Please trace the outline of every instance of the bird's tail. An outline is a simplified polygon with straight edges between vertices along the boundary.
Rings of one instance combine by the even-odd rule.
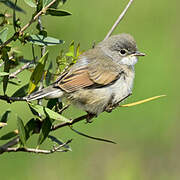
[[[33,93],[27,96],[26,99],[27,101],[31,101],[40,99],[44,98],[49,99],[58,98],[62,96],[63,94],[63,92],[60,88],[56,88],[52,86],[47,86],[49,87],[44,88]]]

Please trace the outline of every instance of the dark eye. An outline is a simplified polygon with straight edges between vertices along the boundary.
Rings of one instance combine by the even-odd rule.
[[[124,55],[128,52],[124,49],[121,49],[120,52],[121,55]]]

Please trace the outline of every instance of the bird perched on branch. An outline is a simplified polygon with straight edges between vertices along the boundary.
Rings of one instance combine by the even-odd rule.
[[[105,40],[104,40],[97,44],[94,48],[87,51],[80,55],[78,59],[76,64],[73,65],[69,71],[61,75],[54,83],[47,87],[31,94],[27,97],[27,101],[37,100],[43,98],[49,99],[54,98],[65,98],[69,100],[76,106],[82,109],[90,114],[97,115],[104,111],[110,112],[113,109],[119,105],[119,103],[132,94],[133,82],[135,74],[134,66],[138,60],[138,56],[144,56],[145,54],[138,51],[136,43],[134,39],[131,35],[127,34],[117,34],[119,35],[114,35]]]

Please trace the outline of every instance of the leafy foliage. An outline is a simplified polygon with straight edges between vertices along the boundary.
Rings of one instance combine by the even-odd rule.
[[[51,82],[53,77],[55,77],[55,74],[59,73],[59,67],[56,72],[49,72],[54,68],[52,61],[49,62],[49,66],[46,71],[46,66],[48,58],[48,54],[52,52],[50,48],[47,52],[46,49],[47,46],[56,46],[60,44],[65,44],[64,40],[60,40],[60,39],[49,36],[47,31],[43,26],[39,16],[36,20],[36,31],[32,34],[28,30],[24,34],[23,26],[20,18],[16,18],[16,11],[26,13],[23,9],[17,5],[18,1],[13,2],[9,0],[0,0],[0,3],[3,4],[8,8],[13,9],[13,14],[1,13],[0,11],[0,58],[1,62],[0,67],[0,83],[3,87],[4,94],[6,94],[8,87],[8,83],[13,83],[17,88],[13,91],[12,97],[16,98],[24,97],[31,93],[38,88],[39,83],[41,82],[41,86],[44,80],[48,86]],[[17,130],[12,130],[0,136],[0,140],[8,140],[17,137],[21,138],[19,144],[24,147],[28,139],[35,133],[39,134],[37,142],[38,147],[44,142],[48,136],[51,137],[51,140],[59,145],[64,143],[62,141],[58,141],[56,137],[52,138],[49,134],[51,130],[53,124],[58,121],[66,123],[70,120],[58,113],[63,107],[63,104],[56,99],[48,101],[47,107],[42,105],[29,103],[28,105],[34,117],[28,120],[22,120],[18,114],[17,117]],[[71,15],[72,14],[68,11],[61,8],[67,0],[57,0],[50,6],[48,5],[54,1],[52,0],[24,0],[24,2],[27,6],[31,7],[34,12],[32,14],[32,18],[35,17],[41,10],[43,15],[49,15],[58,17]],[[32,45],[32,60],[26,60],[23,53],[18,51],[16,49],[17,44],[15,45],[10,44],[11,41],[16,41],[26,46],[28,44]],[[14,82],[14,78],[18,78],[18,74],[24,70],[29,68],[31,73],[29,83],[22,84],[19,80],[18,83]],[[8,116],[11,110],[7,110],[1,117],[0,122],[0,129],[5,125],[7,125],[9,116]],[[61,67],[62,72],[66,66],[73,62],[67,57],[63,51],[63,62],[65,66]],[[39,48],[42,52],[40,56],[35,53]],[[64,148],[67,150],[71,150],[67,144]],[[30,20],[30,21],[26,23],[30,26],[33,21]],[[14,35],[12,35],[12,29],[14,29]],[[52,140],[56,138],[56,142]],[[46,8],[47,5],[50,8]],[[9,42],[9,36],[11,40]],[[28,63],[32,61],[34,63]],[[31,64],[31,66],[25,64]],[[14,69],[17,67],[18,65],[18,69]],[[13,111],[12,114],[16,114]],[[60,63],[60,60],[57,61]],[[21,87],[17,86],[21,85]],[[31,22],[30,24],[27,23]]]

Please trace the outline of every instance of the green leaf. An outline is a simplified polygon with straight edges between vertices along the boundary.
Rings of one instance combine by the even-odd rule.
[[[52,68],[52,61],[51,61],[47,70],[47,71],[45,79],[46,86],[48,86],[50,83],[53,75],[50,71]]]
[[[6,123],[8,118],[8,116],[11,111],[9,110],[7,110],[3,115],[0,121],[1,122],[2,122]]]
[[[37,3],[38,3],[37,5],[36,12],[37,10],[36,14],[37,13],[42,10],[43,6],[43,0],[38,0]]]
[[[69,47],[69,50],[66,54],[66,56],[73,57],[75,56],[74,51],[74,41],[72,41]]]
[[[44,111],[45,110],[49,117],[52,119],[59,121],[65,122],[69,122],[69,119],[68,119],[61,115],[48,108],[38,105],[37,105],[30,103],[31,108],[32,108],[37,112],[44,116],[46,115]]]
[[[6,41],[8,33],[8,28],[6,26],[4,29],[0,31],[0,44],[4,43]]]
[[[50,99],[47,104],[47,108],[52,109],[53,109],[53,107],[57,105],[58,101],[58,98],[53,98],[55,99]]]
[[[10,74],[6,72],[0,72],[0,76],[5,76]]]
[[[73,14],[69,12],[64,10],[57,9],[49,8],[46,12],[47,15],[56,16],[68,16]]]
[[[16,5],[12,2],[9,0],[0,0],[0,3],[3,3],[4,4],[10,8],[15,9],[17,11],[25,13],[25,11],[23,9]]]
[[[43,122],[40,134],[38,140],[37,146],[41,145],[48,136],[50,131],[51,131],[51,128],[52,124],[51,120],[49,116],[46,112],[46,110],[44,110],[46,115],[46,117],[43,121]]]
[[[4,62],[4,72],[5,72],[9,73],[10,69],[10,63],[8,55],[7,50],[5,47],[2,51],[2,58]],[[5,75],[3,78],[3,88],[4,94],[5,94],[7,87],[8,83],[9,75]]]
[[[26,142],[28,140],[30,136],[34,134],[35,132],[39,130],[41,124],[39,123],[41,123],[40,120],[32,118],[33,119],[31,119],[27,122],[25,126],[26,136]]]
[[[27,84],[21,87],[21,88],[14,92],[15,93],[11,96],[14,97],[25,97],[23,96],[27,95],[29,84]]]
[[[20,140],[22,145],[24,146],[26,142],[26,134],[24,124],[20,117],[17,116],[17,123],[18,129]]]
[[[80,51],[80,44],[79,42],[76,48],[76,59],[78,59],[78,57],[84,52]]]
[[[0,137],[0,140],[8,140],[18,135],[18,134],[16,130],[11,132],[10,132]]]
[[[45,7],[53,1],[54,0],[43,0],[43,7]]]
[[[43,46],[53,46],[59,44],[63,44],[64,42],[65,41],[61,40],[51,37],[45,37],[41,35],[30,35],[27,39],[27,41],[33,44]]]
[[[34,70],[31,76],[28,90],[28,94],[30,94],[36,87],[41,79],[44,72],[45,65],[48,57],[48,50],[39,61]]]
[[[35,8],[36,7],[37,7],[33,0],[24,0],[25,3],[31,7]]]

